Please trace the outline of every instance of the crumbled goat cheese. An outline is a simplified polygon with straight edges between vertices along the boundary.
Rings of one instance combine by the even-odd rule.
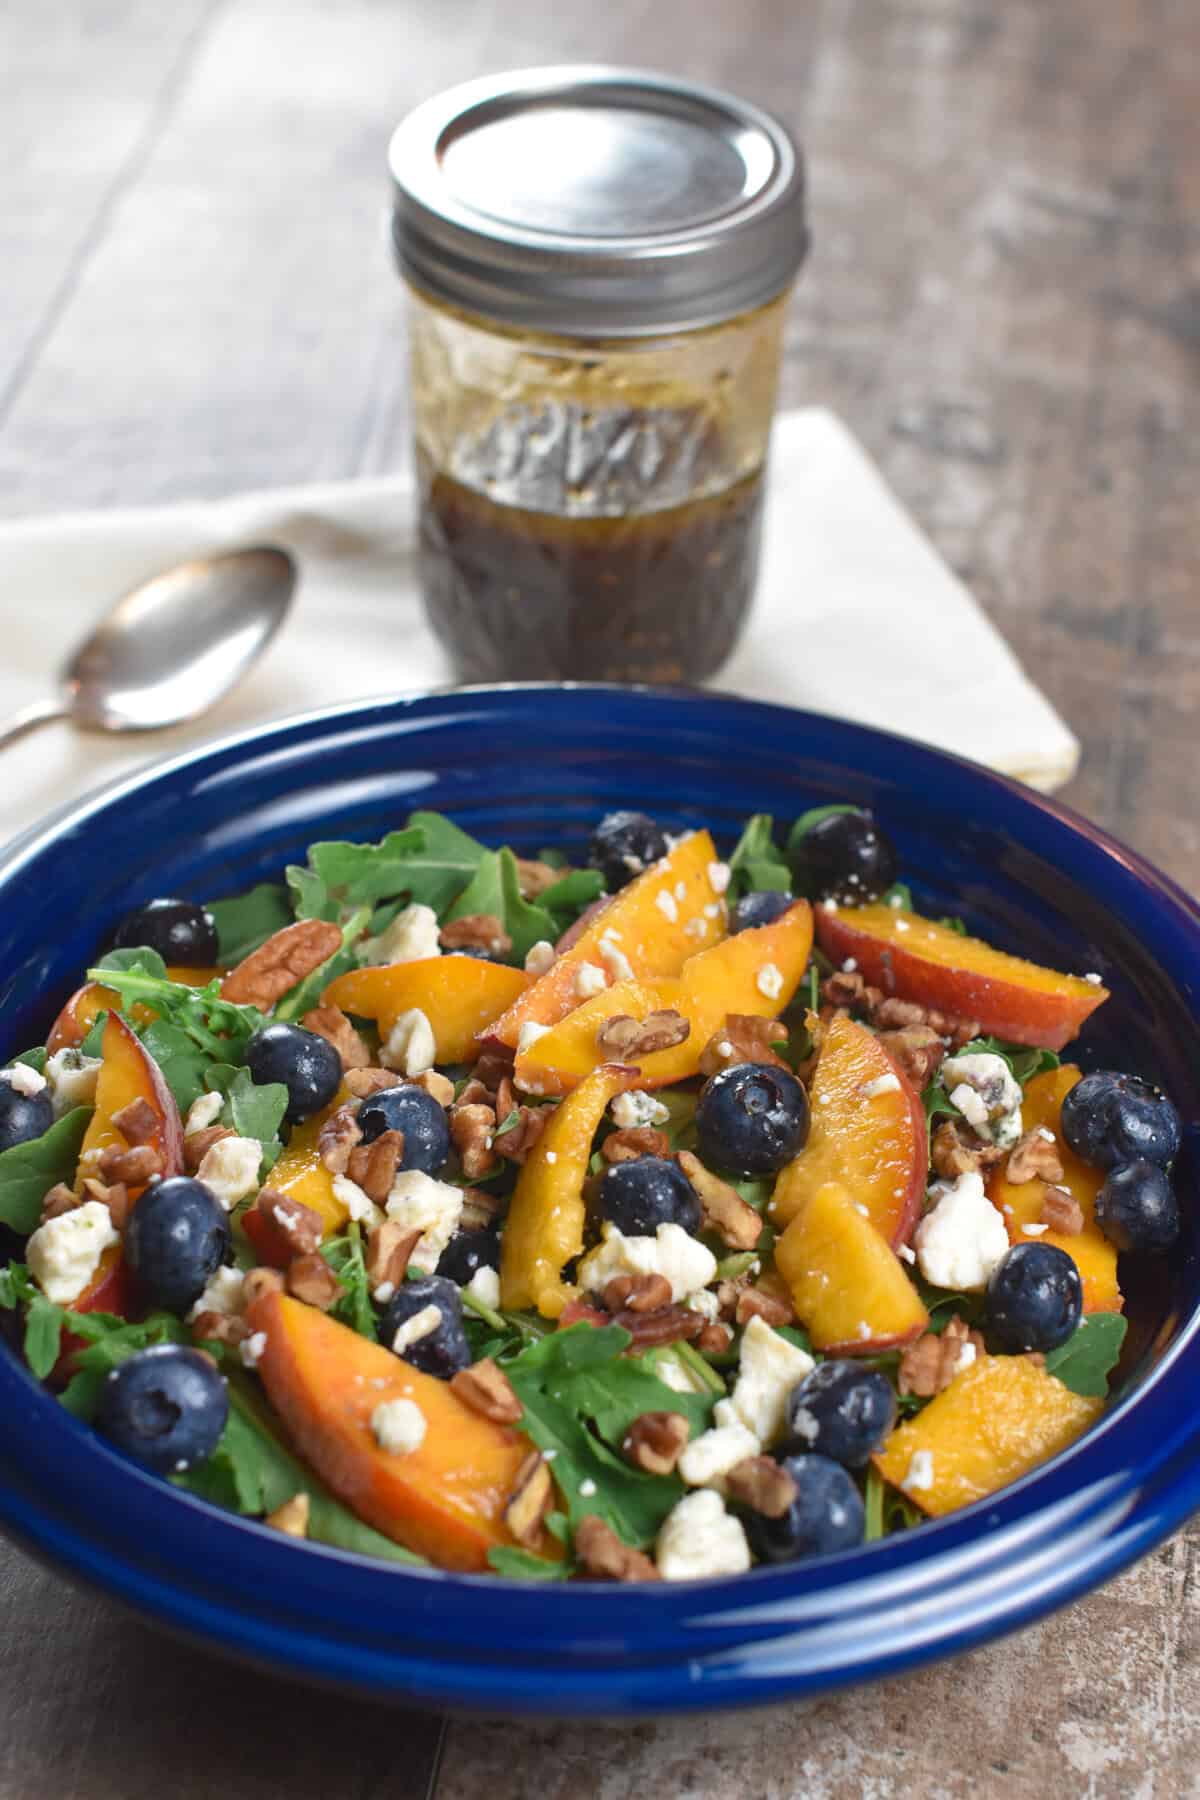
[[[821,1430],[821,1423],[807,1407],[799,1407],[791,1414],[790,1425],[793,1435],[811,1447],[818,1440]]]
[[[739,1421],[710,1429],[685,1446],[677,1464],[677,1470],[682,1480],[690,1487],[712,1487],[722,1491],[725,1477],[741,1462],[760,1453],[761,1447],[758,1439]]]
[[[628,958],[615,942],[603,936],[598,944],[598,953],[610,979],[614,982],[632,980],[633,970]]]
[[[906,921],[902,919],[897,919],[895,923],[895,928],[898,933],[906,933],[911,930],[911,925]]]
[[[687,892],[686,882],[682,879],[676,882],[674,890],[674,895],[677,901],[682,903],[686,900]]]
[[[857,971],[858,966],[857,959],[852,956],[845,958],[841,966],[843,972],[850,973]]]
[[[519,1030],[517,1050],[518,1055],[524,1055],[533,1045],[540,1038],[547,1034],[551,1028],[532,1020],[527,1020],[522,1023]]]
[[[236,1268],[223,1266],[217,1269],[210,1278],[204,1289],[187,1315],[188,1322],[193,1322],[202,1313],[208,1311],[229,1315],[237,1315],[242,1311],[244,1296],[244,1273]]]
[[[394,1282],[384,1280],[372,1290],[372,1297],[379,1305],[386,1305],[394,1296],[396,1290]]]
[[[0,1072],[0,1080],[4,1081],[16,1092],[25,1097],[32,1098],[41,1093],[47,1087],[47,1081],[44,1075],[27,1064],[16,1063]]]
[[[916,1258],[915,1254],[910,1246],[906,1244],[898,1247],[897,1253],[901,1260],[911,1265],[916,1263]]]
[[[1096,972],[1086,972],[1083,978],[1086,982],[1092,985],[1098,986],[1102,986],[1102,976]]]
[[[400,1324],[393,1337],[391,1347],[395,1354],[400,1355],[409,1347],[435,1332],[442,1323],[443,1317],[441,1309],[435,1304],[428,1304]]]
[[[934,1466],[932,1453],[926,1449],[917,1449],[911,1456],[907,1471],[900,1485],[903,1491],[910,1493],[932,1489],[934,1476]]]
[[[244,1366],[248,1368],[255,1368],[266,1350],[268,1341],[266,1333],[261,1331],[254,1334],[240,1344],[239,1349],[240,1358]]]
[[[1039,1236],[1045,1233],[1048,1229],[1048,1224],[1037,1222],[1033,1222],[1023,1225],[1022,1230],[1025,1236]]]
[[[813,1357],[781,1336],[759,1316],[753,1316],[747,1324],[741,1342],[738,1376],[730,1398],[718,1402],[713,1415],[719,1426],[738,1419],[767,1449],[782,1435],[786,1427],[787,1401],[793,1389],[814,1367]]]
[[[838,902],[831,897],[827,897],[820,902],[821,908],[830,913],[836,913],[839,909]],[[893,904],[899,904],[899,902],[893,902]]]
[[[777,966],[769,962],[762,965],[756,975],[756,988],[764,997],[773,1000],[779,997],[783,987],[783,976]]]
[[[675,898],[668,889],[662,889],[655,895],[655,904],[669,922],[675,923],[678,918],[678,907]]]
[[[745,1572],[751,1565],[750,1550],[741,1522],[727,1513],[721,1496],[712,1489],[702,1488],[686,1496],[670,1511],[659,1532],[655,1552],[657,1567],[664,1580],[677,1581]]]
[[[913,1240],[922,1276],[936,1287],[969,1292],[983,1290],[992,1272],[1009,1249],[1008,1236],[1002,1215],[987,1198],[981,1174],[970,1170],[940,1192],[935,1205],[918,1224]]]
[[[235,1135],[218,1141],[207,1150],[197,1170],[197,1179],[209,1188],[224,1209],[229,1212],[258,1186],[258,1177],[262,1156],[262,1148],[259,1140]]]
[[[584,1478],[579,1484],[578,1491],[581,1497],[588,1498],[593,1497],[597,1491],[597,1484],[590,1478]]]
[[[862,1098],[868,1100],[872,1099],[886,1093],[900,1090],[900,1082],[898,1076],[893,1072],[887,1072],[868,1082],[861,1087],[860,1092]]]
[[[537,977],[544,975],[558,958],[553,944],[546,940],[538,940],[529,948],[524,960],[525,971]]]
[[[635,1089],[620,1094],[612,1101],[610,1110],[613,1121],[620,1129],[635,1129],[659,1124],[669,1118],[668,1108],[650,1093]]]
[[[608,977],[604,969],[594,963],[584,961],[579,964],[576,971],[574,985],[576,997],[583,1002],[604,991],[608,985]]]
[[[964,1082],[953,1088],[949,1095],[950,1100],[959,1110],[970,1125],[981,1134],[990,1138],[989,1116],[987,1104],[974,1088]]]
[[[981,1052],[948,1057],[942,1067],[940,1078],[951,1099],[975,1130],[986,1139],[1005,1149],[1018,1140],[1022,1130],[1021,1113],[1022,1091],[1003,1057],[993,1053]]]
[[[693,1293],[688,1299],[687,1306],[692,1310],[700,1313],[710,1322],[717,1322],[720,1312],[720,1303],[716,1293],[707,1289]]]
[[[408,1454],[418,1449],[426,1437],[427,1421],[419,1406],[410,1399],[398,1398],[380,1403],[372,1410],[370,1421],[372,1432],[380,1448],[390,1454]]]
[[[368,939],[363,948],[362,961],[370,966],[389,965],[436,957],[441,954],[438,919],[434,908],[416,902],[402,909],[379,937]]]
[[[547,1165],[555,1165],[558,1159],[557,1152],[548,1149],[544,1154],[544,1159]]]
[[[722,917],[724,910],[723,904],[717,901],[704,905],[702,911],[704,919],[716,920]],[[691,929],[689,926],[685,926],[685,930]]]
[[[42,1224],[27,1241],[25,1257],[30,1272],[47,1299],[57,1305],[68,1305],[80,1296],[97,1271],[103,1252],[121,1241],[105,1203],[93,1200]]]
[[[93,1104],[102,1059],[88,1057],[76,1048],[64,1048],[47,1060],[45,1071],[56,1119],[79,1106]]]
[[[216,1091],[200,1095],[192,1104],[187,1114],[184,1124],[184,1136],[208,1129],[217,1122],[223,1107],[223,1096]]]
[[[731,870],[728,864],[721,862],[710,862],[707,866],[707,874],[709,883],[714,893],[721,895],[725,894],[728,889],[731,878]]]
[[[346,1208],[350,1218],[354,1222],[375,1225],[383,1221],[383,1213],[359,1185],[353,1182],[348,1176],[342,1174],[333,1176],[332,1186],[334,1197]]]
[[[955,1375],[961,1373],[975,1363],[977,1359],[977,1349],[974,1343],[966,1340],[961,1347],[959,1355],[956,1361],[954,1371]]]
[[[399,1013],[380,1051],[380,1062],[383,1066],[413,1078],[432,1068],[436,1057],[436,1041],[432,1026],[425,1012],[419,1008],[411,1008]]]
[[[716,1277],[717,1262],[708,1249],[676,1223],[659,1224],[655,1236],[625,1236],[613,1223],[603,1225],[603,1242],[579,1262],[578,1280],[587,1291],[602,1292],[610,1280],[619,1275],[663,1275],[670,1285],[673,1303],[682,1302],[695,1292],[708,1287]]]
[[[465,1289],[466,1294],[471,1295],[482,1304],[494,1310],[499,1308],[501,1300],[500,1278],[497,1270],[489,1265],[481,1265],[475,1271]]]
[[[386,1215],[406,1231],[420,1230],[422,1235],[412,1253],[411,1262],[427,1273],[432,1273],[459,1225],[463,1204],[463,1190],[451,1184],[440,1182],[422,1171],[409,1169],[396,1175],[385,1205]]]

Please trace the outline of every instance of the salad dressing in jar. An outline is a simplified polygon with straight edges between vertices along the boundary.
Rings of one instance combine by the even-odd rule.
[[[392,142],[395,254],[412,290],[411,349],[422,584],[429,620],[464,680],[516,678],[698,681],[728,657],[750,604],[757,570],[766,458],[787,296],[807,246],[802,163],[780,124],[727,94],[632,72],[586,68],[540,70],[466,85],[417,108]]]

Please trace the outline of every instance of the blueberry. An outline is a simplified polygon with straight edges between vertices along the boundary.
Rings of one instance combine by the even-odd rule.
[[[1172,1247],[1180,1234],[1180,1214],[1177,1200],[1168,1174],[1154,1163],[1142,1159],[1117,1167],[1109,1173],[1096,1198],[1095,1216],[1103,1232],[1118,1249],[1126,1251],[1161,1251]]]
[[[1070,1148],[1087,1163],[1106,1169],[1143,1159],[1166,1168],[1178,1153],[1182,1137],[1182,1121],[1173,1104],[1161,1090],[1139,1077],[1114,1071],[1098,1071],[1085,1076],[1068,1092],[1061,1105],[1062,1132]]]
[[[53,1107],[48,1093],[44,1091],[31,1095],[22,1094],[8,1080],[0,1080],[0,1151],[40,1138],[50,1127],[54,1118]]]
[[[248,1040],[245,1053],[246,1063],[255,1084],[283,1083],[288,1092],[287,1121],[297,1123],[319,1111],[331,1101],[341,1082],[342,1068],[338,1053],[327,1040],[297,1025],[277,1021],[262,1027]]]
[[[809,1105],[803,1086],[789,1070],[764,1064],[740,1063],[720,1071],[706,1082],[697,1103],[696,1122],[700,1157],[743,1176],[765,1175],[779,1170],[806,1144],[810,1122]]]
[[[841,905],[862,905],[878,898],[896,879],[898,864],[893,846],[867,809],[854,809],[827,814],[813,822],[792,848],[793,861],[805,892],[813,899],[831,898]]]
[[[794,896],[789,892],[757,890],[743,895],[735,904],[730,923],[731,932],[736,933],[749,928],[763,926],[773,922],[794,903]]]
[[[228,1218],[210,1189],[197,1179],[179,1176],[151,1183],[133,1210],[124,1235],[124,1253],[144,1297],[152,1305],[183,1315],[194,1302],[218,1267],[232,1258],[232,1236]]]
[[[450,1241],[438,1262],[439,1275],[445,1277],[460,1286],[466,1286],[482,1266],[498,1270],[500,1265],[500,1243],[498,1229],[460,1230]]]
[[[163,897],[151,900],[127,915],[118,926],[112,942],[116,948],[148,947],[158,952],[166,963],[208,968],[218,962],[218,934],[212,915],[201,905],[184,899]]]
[[[374,1092],[362,1102],[356,1117],[364,1143],[371,1143],[389,1129],[403,1133],[404,1143],[399,1169],[436,1174],[444,1165],[450,1153],[449,1123],[444,1107],[422,1088],[410,1083]]]
[[[698,1230],[701,1222],[700,1200],[683,1171],[676,1163],[660,1157],[644,1156],[631,1160],[612,1164],[602,1177],[599,1188],[598,1203],[601,1214],[626,1236],[654,1236],[659,1225],[673,1222],[692,1234]]]
[[[606,814],[595,829],[589,845],[589,865],[601,871],[608,891],[615,892],[667,853],[666,836],[656,822],[643,812],[625,810]]]
[[[180,1473],[204,1463],[214,1452],[226,1423],[229,1408],[226,1383],[212,1363],[198,1351],[175,1344],[161,1344],[136,1353],[108,1375],[101,1390],[95,1427],[121,1450],[161,1474]]]
[[[741,1514],[750,1546],[761,1561],[782,1562],[851,1548],[863,1542],[866,1509],[854,1480],[840,1464],[821,1454],[783,1456],[780,1463],[796,1483],[796,1497],[780,1518],[769,1518],[749,1510]]]
[[[896,1412],[895,1394],[890,1382],[882,1372],[862,1368],[851,1360],[822,1361],[794,1388],[788,1402],[789,1448],[792,1455],[815,1453],[851,1469],[861,1469],[893,1428]]]
[[[404,1282],[386,1308],[379,1326],[379,1339],[387,1347],[392,1350],[397,1332],[406,1322],[427,1308],[435,1307],[441,1316],[434,1327],[395,1353],[424,1373],[446,1380],[471,1364],[472,1357],[463,1326],[462,1303],[459,1290],[452,1280],[434,1274]]]
[[[1074,1333],[1082,1314],[1083,1293],[1079,1273],[1071,1256],[1055,1246],[1022,1241],[1009,1250],[997,1265],[987,1283],[985,1321],[989,1335],[1007,1352],[1049,1351],[1063,1343]]]

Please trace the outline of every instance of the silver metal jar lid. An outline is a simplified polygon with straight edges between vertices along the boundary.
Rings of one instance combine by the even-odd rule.
[[[808,249],[803,158],[787,130],[770,115],[720,90],[626,68],[581,65],[517,71],[457,86],[417,107],[396,129],[388,153],[394,188],[392,235],[397,260],[406,280],[436,299],[508,325],[570,336],[632,338],[706,326],[736,317],[778,296],[792,281]]]

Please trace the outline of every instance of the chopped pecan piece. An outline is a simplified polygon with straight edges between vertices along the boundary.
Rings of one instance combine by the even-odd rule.
[[[726,1478],[727,1491],[731,1498],[763,1516],[774,1519],[783,1517],[796,1498],[797,1486],[793,1476],[770,1456],[761,1455],[747,1458],[730,1470]]]
[[[736,1317],[736,1309],[741,1296],[751,1285],[752,1277],[748,1271],[733,1279],[721,1279],[716,1288],[716,1292],[720,1317],[727,1321],[734,1321]]]
[[[1043,1135],[1039,1128],[1025,1133],[1009,1153],[1005,1174],[1009,1182],[1020,1186],[1036,1178],[1053,1185],[1062,1182],[1064,1172],[1056,1141]]]
[[[949,1321],[941,1334],[927,1333],[902,1352],[898,1374],[899,1393],[927,1398],[943,1391],[961,1370],[967,1345],[973,1349],[966,1356],[967,1363],[982,1354],[984,1347],[981,1333],[971,1330],[956,1313]]]
[[[920,1091],[929,1085],[945,1057],[946,1047],[940,1035],[928,1025],[914,1025],[902,1029],[880,1032],[880,1041],[895,1063]]]
[[[387,1221],[369,1229],[367,1240],[365,1267],[369,1286],[373,1296],[385,1289],[388,1300],[404,1280],[410,1258],[422,1234],[419,1230],[406,1230],[394,1221]]]
[[[351,1095],[357,1099],[363,1099],[376,1092],[400,1085],[401,1077],[394,1071],[375,1066],[349,1069],[345,1071],[344,1084]]]
[[[712,1035],[701,1055],[700,1070],[704,1075],[712,1075],[729,1066],[747,1062],[785,1067],[789,1066],[772,1046],[787,1040],[787,1028],[781,1021],[752,1015],[728,1014],[721,1028]]]
[[[283,1292],[285,1279],[279,1270],[263,1266],[258,1266],[248,1271],[244,1277],[242,1289],[242,1304],[247,1308],[255,1301],[267,1294]]]
[[[446,1109],[450,1106],[454,1098],[454,1085],[450,1079],[435,1069],[431,1069],[409,1079],[409,1084],[420,1088]]]
[[[490,1358],[486,1358],[453,1375],[450,1387],[466,1405],[496,1423],[513,1425],[521,1418],[523,1407],[504,1371]]]
[[[471,1072],[473,1078],[481,1083],[489,1095],[496,1093],[503,1078],[512,1076],[516,1051],[501,1043],[491,1042],[477,1060]]]
[[[605,1326],[612,1322],[608,1314],[584,1298],[578,1296],[568,1301],[558,1318],[556,1329],[565,1330],[574,1324],[585,1323],[594,1326]]]
[[[78,1208],[81,1203],[80,1196],[69,1186],[63,1183],[56,1183],[44,1196],[40,1220],[43,1225],[50,1220]]]
[[[197,1171],[209,1149],[216,1143],[236,1134],[231,1128],[219,1125],[215,1125],[190,1133],[184,1139],[184,1158],[185,1168],[193,1174]]]
[[[902,1030],[929,1023],[929,1009],[919,1004],[890,996],[882,998],[869,1008],[871,1022],[880,1030]]]
[[[524,899],[534,900],[570,872],[566,869],[557,869],[541,860],[516,857],[519,890]]]
[[[520,1464],[513,1489],[504,1510],[505,1523],[518,1542],[529,1547],[537,1542],[544,1518],[552,1506],[553,1485],[549,1467],[540,1451],[534,1451]]]
[[[250,1334],[250,1328],[243,1318],[207,1309],[199,1314],[192,1323],[193,1336],[199,1341],[216,1341],[232,1347],[242,1343]]]
[[[823,980],[820,987],[820,998],[825,1005],[838,1009],[858,1008],[867,1006],[869,993],[878,994],[878,990],[868,990],[864,976],[856,971],[836,970]]]
[[[493,1108],[498,1123],[504,1123],[521,1104],[510,1075],[506,1074],[501,1076],[496,1085]]]
[[[460,1229],[469,1231],[488,1228],[498,1217],[504,1208],[505,1202],[502,1196],[480,1188],[471,1187],[463,1190],[463,1207],[460,1219]]]
[[[697,1338],[703,1330],[706,1322],[703,1315],[687,1307],[671,1305],[649,1312],[640,1312],[626,1307],[612,1317],[611,1322],[630,1332],[634,1348],[645,1348],[682,1340],[691,1341]]]
[[[623,1455],[631,1464],[647,1473],[663,1476],[672,1473],[691,1432],[686,1415],[664,1411],[645,1413],[634,1420],[621,1446]]]
[[[281,929],[245,958],[222,979],[221,998],[240,1004],[252,1005],[266,1012],[298,983],[326,962],[342,946],[342,932],[334,923],[320,920],[302,920]]]
[[[138,1096],[112,1116],[112,1124],[131,1146],[143,1145],[153,1142],[160,1128],[160,1119],[154,1109],[143,1096]]]
[[[612,1132],[604,1139],[600,1153],[609,1164],[633,1160],[646,1156],[665,1158],[670,1154],[670,1143],[665,1134],[653,1127],[643,1126],[620,1129]]]
[[[709,1171],[694,1154],[688,1151],[679,1151],[676,1160],[700,1200],[705,1224],[731,1248],[739,1250],[750,1250],[757,1244],[763,1231],[763,1220],[753,1207],[740,1196],[733,1187]]]
[[[498,1155],[507,1160],[523,1164],[529,1152],[540,1138],[546,1122],[546,1115],[541,1109],[522,1105],[519,1109],[517,1124],[505,1131],[498,1132],[493,1139],[493,1146]]]
[[[359,1144],[351,1151],[346,1171],[351,1181],[360,1187],[376,1205],[383,1205],[389,1194],[402,1158],[404,1149],[404,1134],[397,1130],[386,1130],[368,1145]]]
[[[463,1174],[471,1181],[477,1180],[495,1167],[498,1158],[492,1144],[496,1125],[496,1114],[492,1107],[481,1102],[465,1104],[460,1103],[451,1108],[448,1115],[451,1139],[459,1155]]]
[[[1069,1236],[1083,1232],[1085,1221],[1081,1206],[1069,1189],[1054,1184],[1046,1188],[1039,1220],[1057,1234]]]
[[[695,1340],[696,1347],[702,1352],[708,1355],[721,1355],[728,1351],[733,1341],[733,1333],[729,1325],[721,1322],[707,1322]]]
[[[674,1009],[659,1009],[648,1014],[644,1020],[639,1021],[628,1015],[613,1015],[598,1027],[596,1035],[597,1048],[605,1058],[622,1063],[634,1063],[637,1059],[675,1046],[686,1041],[690,1034],[690,1021]]]
[[[642,1031],[641,1022],[628,1014],[614,1014],[602,1022],[596,1033],[596,1043],[599,1051],[605,1058],[619,1062],[631,1062]]]
[[[740,1290],[735,1303],[735,1322],[742,1327],[753,1317],[760,1317],[771,1327],[794,1324],[796,1316],[793,1305],[781,1295],[773,1294],[759,1287],[751,1286]]]
[[[450,951],[472,948],[484,949],[491,957],[503,957],[511,951],[512,939],[499,918],[494,915],[485,913],[466,915],[444,924],[439,934],[439,941],[443,949]]]
[[[301,1491],[265,1517],[265,1523],[286,1535],[297,1538],[307,1538],[310,1516],[310,1498],[306,1492]]]
[[[618,1313],[625,1307],[636,1313],[654,1312],[671,1305],[672,1292],[670,1282],[660,1272],[642,1275],[617,1275],[606,1284],[602,1297],[604,1305],[610,1313]]]
[[[93,1177],[86,1177],[83,1183],[84,1192],[90,1198],[100,1201],[108,1207],[113,1227],[119,1231],[125,1228],[131,1207],[131,1202],[127,1186],[122,1182],[105,1184]]]
[[[320,1213],[287,1194],[265,1186],[260,1192],[255,1203],[256,1209],[284,1233],[297,1255],[306,1255],[317,1251],[324,1235],[324,1222]]]
[[[942,1179],[953,1181],[964,1173],[981,1171],[999,1161],[1004,1152],[995,1146],[983,1143],[969,1127],[957,1120],[946,1119],[935,1129],[931,1144],[931,1160],[934,1170]]]
[[[301,1020],[303,1027],[326,1040],[338,1054],[344,1071],[365,1068],[370,1065],[371,1058],[366,1042],[340,1007],[326,1004],[317,1007],[304,1014]]]
[[[357,1121],[355,1109],[347,1103],[338,1107],[320,1127],[317,1142],[318,1154],[323,1165],[334,1175],[347,1173],[351,1156],[357,1146],[361,1143],[362,1133]]]
[[[141,1144],[125,1149],[116,1144],[110,1144],[100,1155],[97,1165],[98,1175],[107,1182],[124,1184],[129,1187],[144,1187],[153,1176],[162,1174],[164,1165],[160,1152],[149,1144]]]
[[[577,1559],[587,1575],[596,1578],[623,1581],[660,1580],[656,1566],[645,1554],[624,1544],[610,1526],[596,1515],[587,1515],[580,1522],[575,1532],[574,1545]]]
[[[328,1311],[345,1290],[321,1255],[314,1252],[298,1256],[289,1264],[286,1274],[286,1288],[293,1296],[323,1311]]]

